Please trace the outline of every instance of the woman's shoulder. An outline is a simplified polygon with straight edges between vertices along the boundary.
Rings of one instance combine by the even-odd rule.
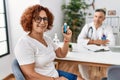
[[[29,38],[27,34],[23,35],[18,39],[18,41],[16,45],[24,45],[29,42]]]

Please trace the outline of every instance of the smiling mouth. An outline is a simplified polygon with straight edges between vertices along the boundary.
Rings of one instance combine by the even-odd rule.
[[[38,23],[37,27],[43,27],[43,28],[47,26],[43,25],[39,25]]]
[[[45,29],[45,26],[41,26],[37,25],[38,28]]]

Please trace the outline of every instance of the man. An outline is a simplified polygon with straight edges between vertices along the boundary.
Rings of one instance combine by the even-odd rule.
[[[105,46],[111,45],[115,45],[115,41],[114,36],[112,30],[112,28],[111,27],[104,24],[103,23],[104,19],[105,21],[106,12],[102,9],[99,9],[95,10],[95,11],[93,19],[93,22],[86,24],[83,28],[81,32],[78,37],[77,42],[79,48],[79,45],[83,45],[82,46],[86,45],[90,45],[92,44],[100,46],[102,45]],[[94,78],[97,76],[97,77],[101,75],[98,74],[101,74],[101,70],[100,72],[101,68],[103,72],[104,69],[100,67],[88,66],[84,66],[83,68],[83,65],[79,65],[80,68],[81,66],[80,71],[81,72],[83,77],[87,78],[89,80],[101,80],[99,79]]]
[[[112,30],[113,29],[109,26],[103,24],[104,19],[105,21],[106,12],[102,9],[97,9],[95,12],[93,20],[93,22],[85,25],[82,30],[78,37],[77,42],[77,43],[81,45],[81,44],[84,45],[94,44],[97,45],[115,45],[115,41],[114,36]]]

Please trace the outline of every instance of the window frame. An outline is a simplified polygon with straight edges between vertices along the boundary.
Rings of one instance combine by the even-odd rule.
[[[4,25],[6,36],[6,40],[5,40],[7,45],[6,48],[7,48],[7,52],[1,55],[0,53],[0,58],[9,54],[10,54],[9,43],[8,30],[7,18],[7,14],[6,11],[7,13],[6,8],[6,0],[2,0],[3,2],[3,8],[4,12],[3,12],[5,20],[5,27]],[[0,14],[2,14],[1,12]]]

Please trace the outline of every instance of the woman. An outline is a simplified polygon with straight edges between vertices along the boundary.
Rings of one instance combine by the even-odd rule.
[[[68,51],[68,47],[71,37],[72,33],[70,29],[67,29],[67,33],[62,35],[64,36],[64,43],[62,48],[59,47],[55,44],[53,42],[49,37],[44,34],[46,31],[51,29],[52,27],[54,17],[53,16],[51,12],[46,8],[37,4],[32,6],[27,9],[26,9],[21,18],[21,24],[24,31],[28,33],[28,34],[24,36],[20,39],[16,45],[15,50],[15,55],[19,63],[21,69],[26,79],[27,80],[68,80],[69,77],[64,77],[60,74],[67,73],[65,72],[61,71],[57,71],[54,66],[54,60],[56,56],[60,58],[64,57],[66,56]],[[75,79],[82,80],[80,78],[73,74],[69,73],[66,74],[69,76],[71,76],[75,77],[71,80],[77,80]]]

